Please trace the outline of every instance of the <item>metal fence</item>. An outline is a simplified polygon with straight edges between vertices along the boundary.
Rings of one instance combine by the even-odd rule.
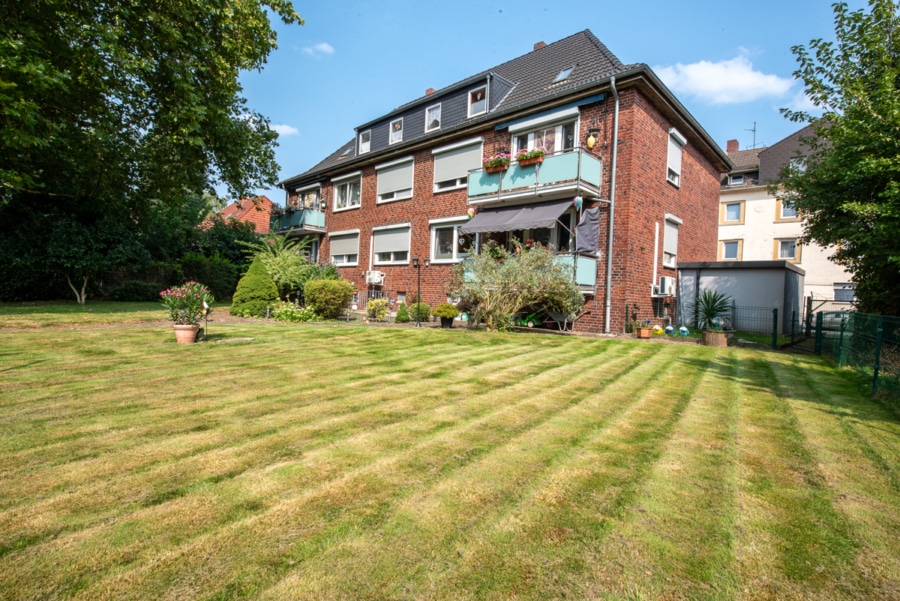
[[[780,322],[781,314],[777,308],[765,307],[740,306],[732,302],[730,309],[720,322],[721,328],[728,333],[730,343],[742,346],[754,346],[766,348],[777,349],[788,341],[786,330],[786,325]],[[697,331],[697,318],[690,306],[677,322]]]
[[[872,396],[880,393],[894,397],[900,397],[900,318],[840,310],[828,305],[823,310],[794,317],[791,335],[791,344],[794,349],[830,356],[836,360],[839,366],[848,366],[871,381]]]

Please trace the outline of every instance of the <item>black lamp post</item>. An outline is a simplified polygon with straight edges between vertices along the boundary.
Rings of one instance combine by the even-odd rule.
[[[417,284],[416,307],[416,323],[415,327],[421,327],[420,318],[421,292],[421,265],[418,257],[413,257],[412,262],[417,271]],[[429,267],[430,262],[430,258],[424,258],[424,268]]]

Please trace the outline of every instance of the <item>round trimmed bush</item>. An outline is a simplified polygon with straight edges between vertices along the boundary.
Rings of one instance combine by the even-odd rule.
[[[246,273],[241,279],[234,294],[230,311],[230,315],[264,317],[268,307],[272,306],[279,300],[277,287],[260,260],[256,257]]]
[[[337,319],[349,304],[355,290],[354,286],[345,280],[309,280],[304,287],[304,294],[306,306],[325,319]]]
[[[406,306],[405,302],[400,302],[395,320],[396,323],[410,323],[410,317],[409,312]]]

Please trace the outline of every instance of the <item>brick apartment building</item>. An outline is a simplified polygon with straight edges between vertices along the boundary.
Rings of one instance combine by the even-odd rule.
[[[445,288],[453,265],[491,239],[505,244],[511,237],[554,245],[561,260],[576,267],[575,279],[586,296],[585,314],[577,321],[576,330],[622,332],[628,306],[641,318],[675,316],[674,282],[678,261],[715,261],[718,229],[719,176],[733,168],[727,156],[645,64],[624,65],[588,30],[551,44],[535,43],[533,51],[439,90],[428,89],[425,95],[356,128],[354,138],[308,171],[281,182],[287,194],[287,213],[274,222],[275,229],[313,238],[313,254],[338,266],[341,274],[365,295],[382,295],[400,302],[416,292],[417,275],[421,275],[422,300],[432,305],[448,300]],[[503,152],[514,154],[507,170],[492,174],[482,168],[482,159]],[[542,148],[546,153],[539,165],[517,164],[517,151]]]

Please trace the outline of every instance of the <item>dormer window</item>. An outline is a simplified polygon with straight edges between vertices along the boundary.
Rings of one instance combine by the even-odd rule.
[[[371,137],[371,130],[367,130],[359,133],[359,153],[362,154],[366,153],[370,151]]]
[[[570,68],[563,69],[557,76],[552,83],[559,83],[564,81],[568,78],[574,67],[568,67]]]
[[[487,87],[484,86],[470,92],[469,91],[468,110],[468,117],[472,117],[483,114],[487,112]]]
[[[732,175],[729,177],[729,181],[730,185],[740,185],[744,183],[744,175]]]
[[[401,118],[390,122],[390,136],[389,143],[392,144],[402,142],[403,138],[403,119]]]
[[[425,124],[425,132],[435,131],[441,128],[441,104],[436,104],[426,109]]]

